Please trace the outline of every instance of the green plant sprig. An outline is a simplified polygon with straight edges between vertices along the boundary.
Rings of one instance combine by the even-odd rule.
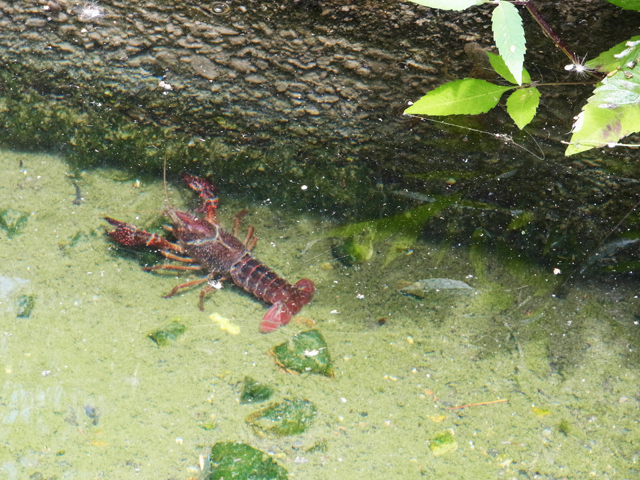
[[[506,102],[507,112],[521,130],[533,119],[539,105],[540,93],[537,87],[554,85],[550,84],[533,83],[524,66],[524,54],[526,50],[525,36],[521,18],[515,5],[524,6],[554,43],[572,62],[566,69],[588,74],[599,80],[594,91],[579,115],[574,118],[572,137],[564,154],[570,155],[597,147],[622,145],[618,141],[627,135],[640,131],[640,109],[636,108],[640,101],[640,36],[636,36],[618,44],[584,65],[575,53],[565,44],[540,15],[531,0],[521,1],[491,0],[495,6],[492,15],[492,31],[499,55],[488,54],[492,66],[497,73],[513,85],[509,86],[496,85],[483,80],[467,78],[444,84],[430,92],[405,110],[406,114],[440,116],[462,114],[472,115],[485,113],[496,106],[504,93],[513,90]],[[410,0],[415,3],[434,8],[449,10],[463,10],[467,8],[489,2],[488,0]],[[628,0],[607,0],[623,8],[640,11],[640,2]],[[579,83],[563,83],[555,85],[574,85]]]

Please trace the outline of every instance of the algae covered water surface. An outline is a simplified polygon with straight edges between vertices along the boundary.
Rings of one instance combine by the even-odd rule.
[[[210,450],[215,443],[240,441],[267,453],[295,479],[383,478],[637,478],[640,435],[637,423],[639,366],[638,303],[635,285],[581,282],[569,286],[563,299],[553,295],[559,277],[508,255],[496,259],[477,242],[470,250],[453,245],[420,243],[388,263],[385,243],[376,244],[372,256],[357,267],[345,267],[332,256],[330,226],[321,219],[294,215],[276,204],[248,205],[225,196],[225,185],[219,182],[222,223],[230,227],[232,216],[243,207],[250,210],[244,225],[255,225],[260,240],[254,254],[291,282],[307,276],[316,283],[317,295],[288,326],[265,336],[257,330],[266,306],[230,284],[206,297],[204,313],[197,310],[198,291],[188,291],[166,300],[161,297],[186,278],[142,272],[140,266],[156,260],[143,252],[120,249],[105,236],[105,214],[149,229],[158,228],[164,202],[183,208],[195,207],[198,199],[170,172],[167,193],[161,178],[132,178],[112,169],[70,173],[62,158],[2,151],[0,187],[2,218],[0,381],[0,478],[204,478]],[[332,365],[332,376],[286,372],[269,351],[312,327],[323,335]],[[247,376],[269,387],[272,401],[305,405],[308,424],[281,437],[250,423],[271,409],[261,396],[254,402],[240,401]],[[429,278],[455,280],[471,287],[462,293],[444,290],[406,295],[398,290]]]

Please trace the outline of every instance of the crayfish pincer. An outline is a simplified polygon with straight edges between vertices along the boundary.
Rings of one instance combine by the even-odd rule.
[[[204,203],[196,210],[204,214],[204,218],[169,207],[164,213],[171,221],[174,243],[155,233],[149,233],[130,224],[105,216],[106,221],[116,228],[107,235],[124,246],[157,248],[164,257],[190,265],[160,265],[142,268],[147,271],[164,269],[182,271],[206,271],[208,276],[175,286],[164,298],[171,297],[183,289],[205,283],[200,293],[199,309],[203,311],[205,294],[215,289],[213,285],[230,277],[237,286],[272,305],[263,318],[261,324],[261,332],[269,332],[285,325],[312,299],[315,289],[313,282],[308,279],[302,279],[292,286],[250,253],[257,242],[253,227],[249,227],[244,243],[237,238],[241,218],[247,211],[242,211],[234,217],[233,233],[223,230],[216,217],[218,200],[214,186],[205,180],[194,175],[183,174],[188,186],[198,192]]]

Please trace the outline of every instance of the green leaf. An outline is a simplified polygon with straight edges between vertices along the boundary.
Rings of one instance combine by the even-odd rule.
[[[487,51],[487,53],[490,63],[496,72],[502,77],[510,83],[517,84],[517,82],[507,67],[502,57]],[[522,82],[526,84],[531,83],[531,79],[530,75],[527,70],[523,67],[522,74]]]
[[[433,8],[436,8],[446,10],[463,10],[472,6],[479,5],[487,2],[485,0],[409,0],[414,3]]]
[[[518,89],[509,96],[506,103],[507,111],[518,127],[522,129],[532,120],[535,115],[537,108],[539,104],[540,94],[539,90],[534,87],[529,88]]]
[[[509,70],[514,77],[518,85],[522,85],[522,74],[524,59],[524,54],[526,50],[525,43],[525,36],[521,18],[516,7],[512,4],[502,0],[499,1],[492,14],[492,28],[496,45],[500,54]]]
[[[513,87],[496,85],[481,79],[463,79],[447,83],[438,87],[424,96],[404,111],[405,114],[439,115],[454,115],[463,114],[472,115],[484,113],[496,106],[502,94],[506,91],[513,89]]]
[[[640,110],[638,106],[640,99],[640,66],[633,62],[631,68],[625,65],[617,71],[600,82],[580,114],[576,118],[573,128],[573,133],[570,144],[565,153],[567,156],[587,150],[608,145],[614,145],[622,138],[632,133],[640,131]]]
[[[634,36],[627,40],[616,45],[607,51],[602,53],[597,57],[585,63],[585,67],[597,70],[603,73],[607,74],[630,62],[636,61],[640,52],[640,36]]]
[[[640,0],[607,0],[608,2],[620,7],[623,9],[640,11]]]
[[[211,467],[211,471],[207,476],[201,477],[207,480],[240,479],[255,479],[288,480],[288,472],[276,462],[268,454],[243,443],[225,442],[218,442],[212,447],[210,457]]]

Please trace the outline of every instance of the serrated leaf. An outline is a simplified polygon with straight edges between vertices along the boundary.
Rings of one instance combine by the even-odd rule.
[[[616,45],[607,51],[602,53],[597,57],[585,63],[585,67],[597,70],[603,73],[607,74],[628,63],[636,61],[640,53],[640,36],[634,36],[627,40]]]
[[[638,105],[640,98],[640,65],[635,65],[631,68],[624,66],[598,84],[593,96],[589,99],[574,124],[571,141],[565,153],[567,156],[594,148],[616,143],[622,138],[632,133],[640,131],[640,109]]]
[[[414,3],[433,8],[436,8],[446,10],[463,10],[472,6],[479,5],[485,2],[487,0],[409,0]]]
[[[517,9],[513,4],[500,0],[492,13],[492,28],[496,45],[500,54],[509,70],[514,77],[515,81],[518,85],[522,85],[522,74],[524,59],[526,48],[525,36],[521,18]]]
[[[640,0],[607,0],[608,2],[620,7],[623,9],[640,11]]]
[[[499,75],[510,83],[517,84],[517,82],[507,67],[502,57],[487,51],[487,53],[490,63],[494,69]],[[531,79],[530,75],[527,70],[523,67],[522,74],[522,82],[526,84],[531,83]]]
[[[463,79],[447,83],[438,87],[424,96],[404,111],[405,114],[441,115],[457,115],[461,114],[474,115],[486,112],[497,105],[502,93],[513,88],[508,86],[499,86],[481,79]]]
[[[509,96],[506,103],[508,113],[520,129],[522,129],[534,118],[538,105],[539,105],[540,93],[538,89],[534,87],[530,87],[531,88],[518,89]]]

